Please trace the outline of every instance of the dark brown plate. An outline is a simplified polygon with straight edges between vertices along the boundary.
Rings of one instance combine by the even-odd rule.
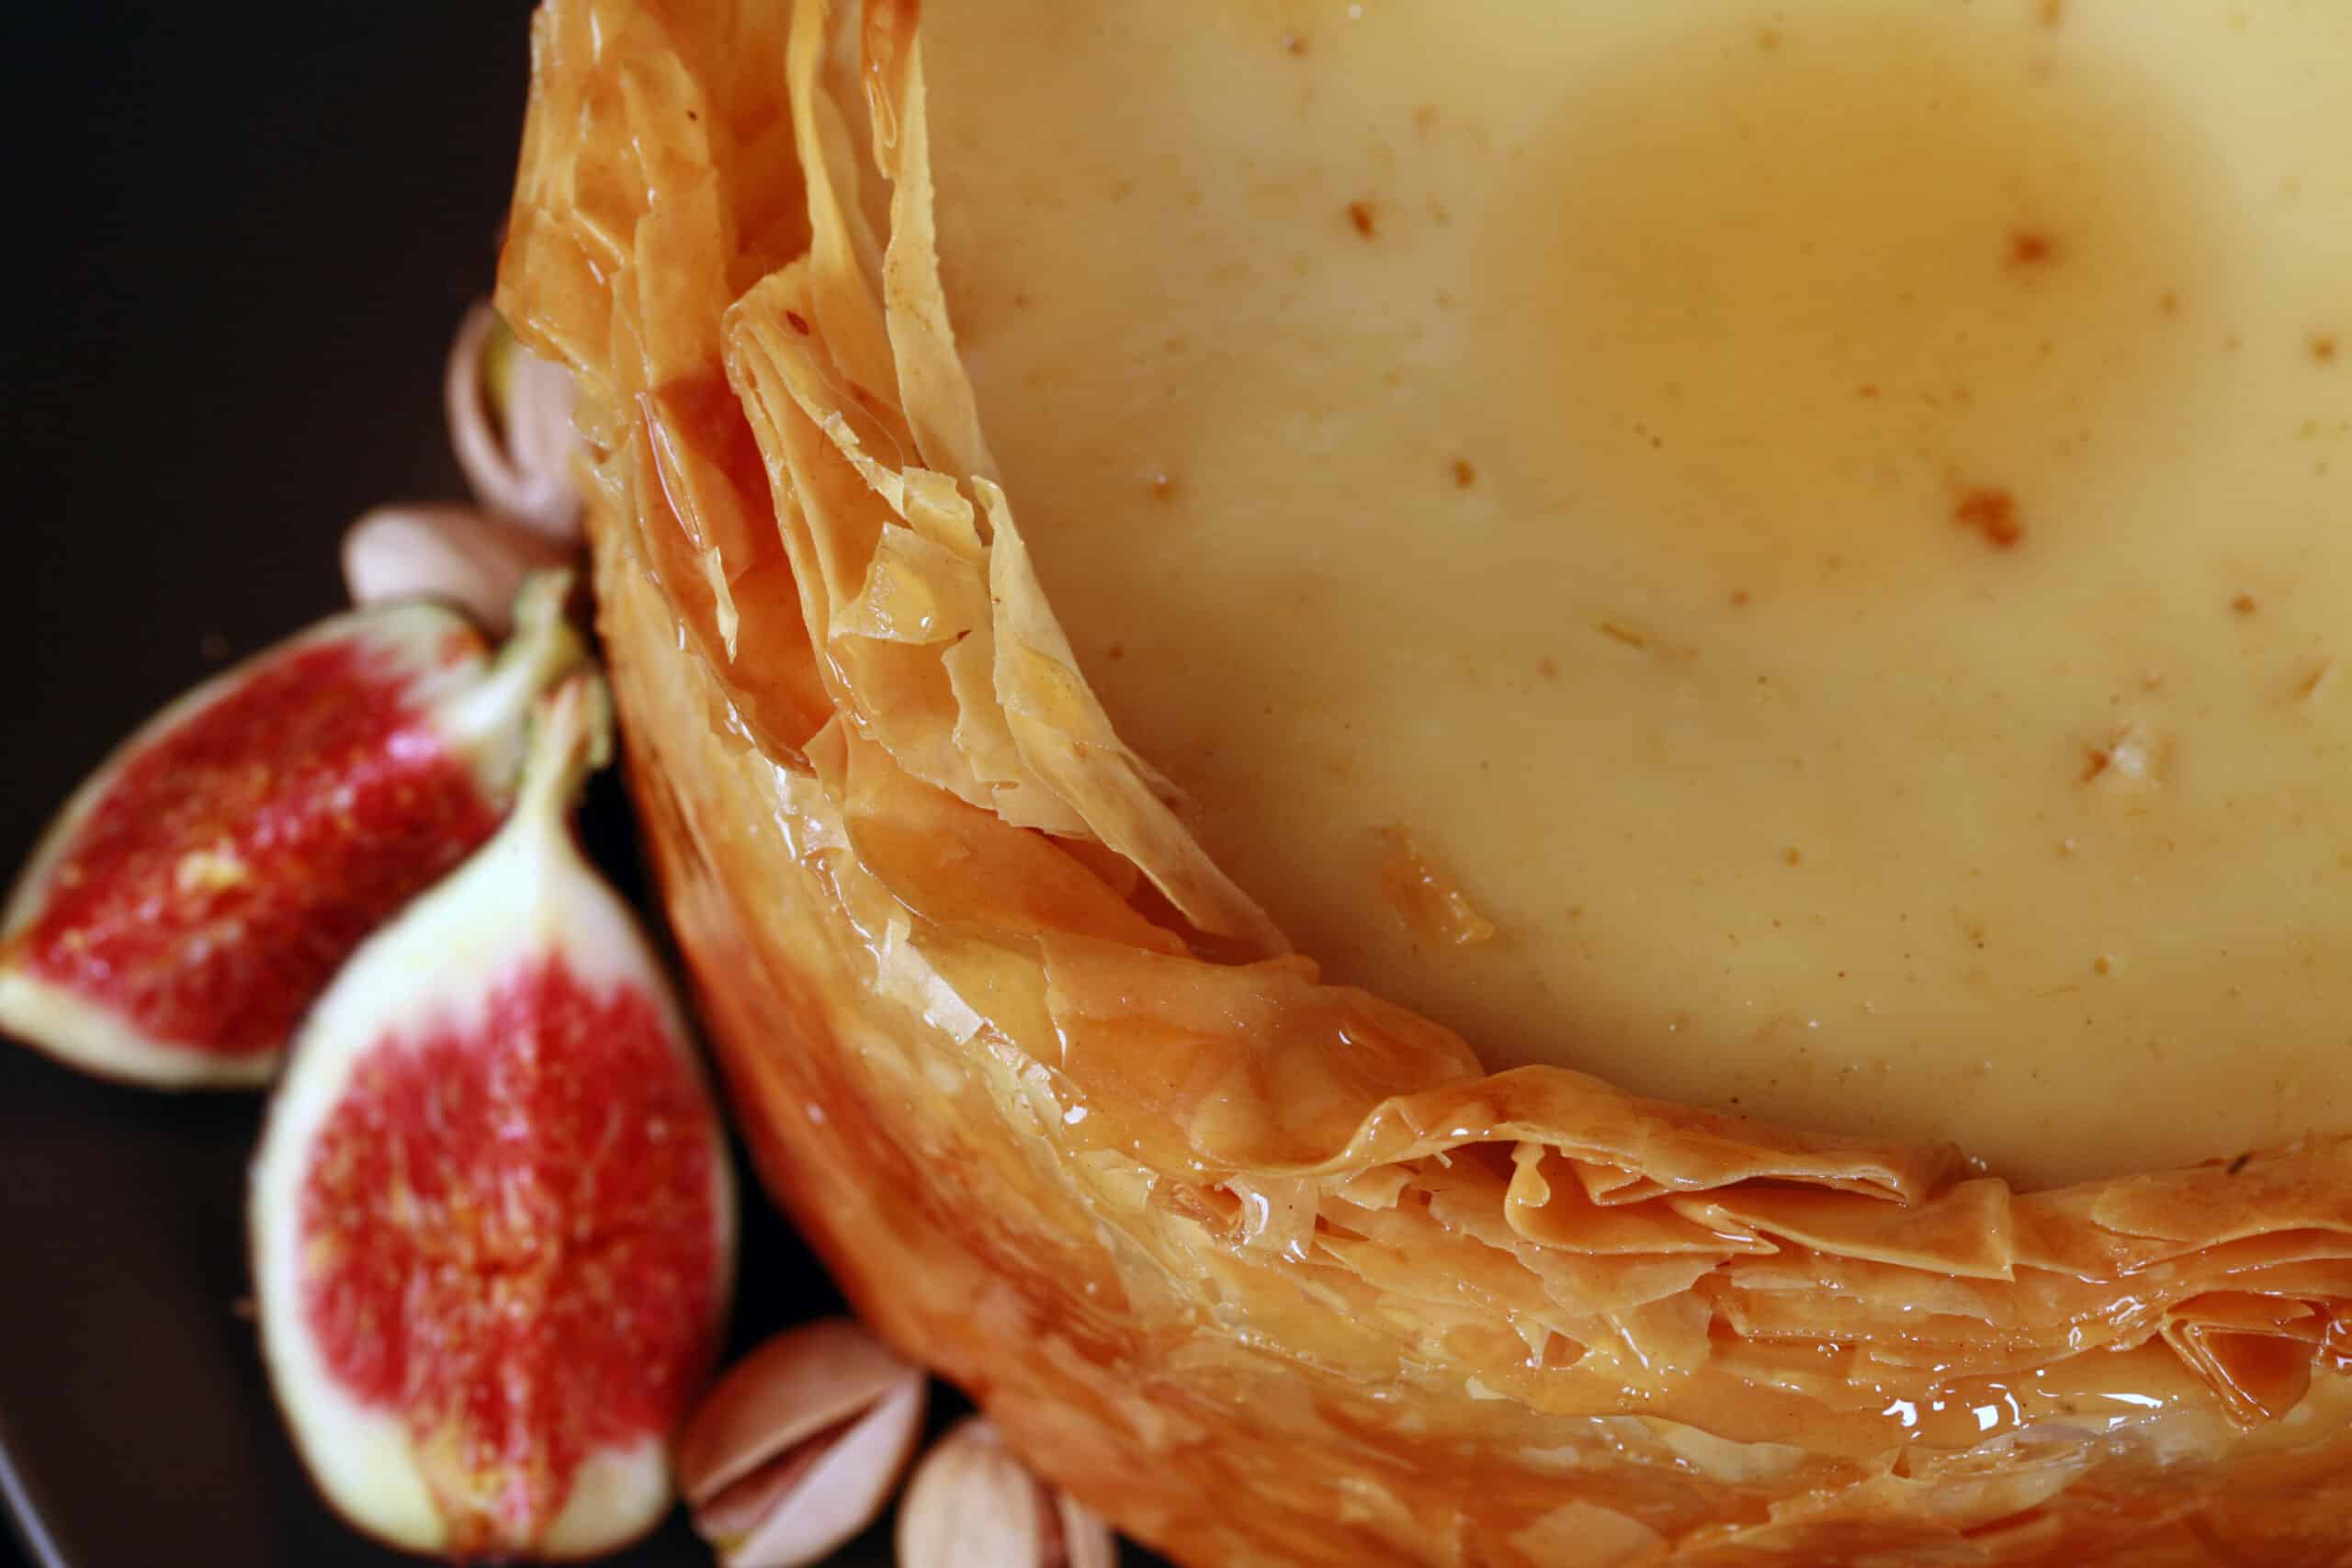
[[[527,81],[527,8],[504,4],[416,6],[10,6],[0,33],[13,285],[1,331],[8,487],[0,535],[0,645],[6,770],[0,776],[0,877],[11,876],[51,812],[121,733],[202,674],[340,606],[336,543],[345,522],[376,502],[462,493],[442,432],[437,382],[447,338],[467,301],[488,289]],[[281,1432],[246,1318],[242,1178],[260,1105],[247,1097],[165,1097],[88,1081],[0,1042],[0,1482],[32,1559],[49,1568],[176,1562],[305,1565],[407,1561],[365,1546],[319,1505]],[[773,1210],[748,1203],[738,1341],[839,1306],[831,1287]],[[592,840],[628,881],[627,815],[608,777],[592,808]],[[711,1557],[675,1517],[625,1562],[707,1565]],[[888,1539],[877,1530],[842,1561],[887,1562]]]

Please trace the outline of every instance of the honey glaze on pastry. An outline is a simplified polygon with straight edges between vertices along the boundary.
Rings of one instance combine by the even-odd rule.
[[[973,1389],[1023,1456],[1134,1534],[1193,1562],[1860,1562],[1931,1550],[1999,1562],[2329,1562],[2351,1492],[2352,1180],[2321,953],[2342,920],[2326,644],[2344,586],[2329,254],[2349,206],[2324,128],[2349,26],[2321,7],[1152,7],[663,6],[569,0],[546,9],[500,301],[523,334],[580,373],[602,613],[652,850],[763,1169],[878,1329]]]

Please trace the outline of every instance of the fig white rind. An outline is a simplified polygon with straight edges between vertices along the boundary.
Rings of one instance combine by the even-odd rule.
[[[561,617],[569,577],[556,575],[526,586],[516,606],[525,631],[493,658],[480,636],[460,615],[423,602],[391,604],[331,617],[224,671],[177,698],[119,742],[54,817],[18,877],[0,920],[0,945],[35,924],[47,908],[64,863],[129,763],[243,688],[259,673],[319,647],[346,642],[366,649],[389,683],[405,683],[405,699],[469,773],[485,801],[501,809],[512,793],[520,759],[521,716],[537,689],[585,655],[578,637]],[[266,1082],[277,1068],[282,1040],[256,1040],[228,1050],[156,1037],[121,1010],[35,972],[29,962],[0,946],[0,1029],[73,1066],[100,1076],[162,1088],[251,1087]]]
[[[587,992],[634,989],[658,1009],[665,1036],[708,1107],[709,1090],[677,999],[630,911],[581,857],[568,829],[568,807],[580,779],[609,743],[603,683],[578,677],[547,700],[514,812],[475,856],[364,943],[319,1000],[292,1050],[250,1169],[248,1218],[262,1346],[272,1383],[304,1462],[328,1502],[357,1528],[412,1551],[444,1554],[458,1545],[433,1494],[402,1411],[367,1405],[343,1386],[313,1337],[309,1314],[303,1203],[313,1150],[358,1069],[374,1053],[439,1030],[469,1034],[482,1023],[486,997],[516,972],[558,959]],[[508,1546],[508,1553],[562,1559],[607,1552],[653,1526],[672,1500],[666,1433],[585,1454],[559,1511],[537,1540]],[[734,1188],[714,1107],[696,1134],[711,1140],[709,1209],[718,1269],[709,1333],[714,1341],[731,1283],[734,1250]],[[566,755],[549,754],[568,742],[549,730],[593,727],[595,755],[574,736]],[[561,710],[593,704],[594,717]]]

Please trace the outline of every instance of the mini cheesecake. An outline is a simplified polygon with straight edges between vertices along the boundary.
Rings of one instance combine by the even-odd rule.
[[[1139,1539],[1196,1562],[2335,1562],[2352,1495],[2352,11],[2300,4],[1439,3],[1212,0],[1186,6],[944,6],[552,0],[538,17],[534,89],[499,299],[517,332],[579,376],[601,612],[650,847],[762,1172],[878,1330],[974,1392],[1028,1460]]]

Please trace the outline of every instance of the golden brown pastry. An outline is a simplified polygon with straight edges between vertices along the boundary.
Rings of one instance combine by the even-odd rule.
[[[2260,1059],[2277,1083],[2211,1094],[2195,1066],[2075,1073],[2075,1089],[2035,1088],[2037,1051],[2056,1066],[2087,1047],[2032,1032],[1978,1035],[1997,1071],[1939,1077],[1945,1004],[1827,1016],[1848,1067],[1880,1061],[1889,1086],[1797,1088],[1766,1069],[1812,1047],[1691,1022],[1763,976],[1639,1012],[1653,977],[1611,976],[1544,934],[1514,863],[1602,865],[1580,819],[1493,845],[1466,800],[1430,783],[1410,809],[1365,782],[1317,791],[1318,716],[1381,723],[1407,688],[1234,654],[1253,615],[1297,632],[1316,612],[1234,603],[1224,562],[1268,531],[1328,520],[1318,441],[1434,475],[1437,493],[1368,482],[1349,492],[1385,549],[1466,495],[1513,509],[1555,479],[1505,410],[1410,448],[1344,404],[1276,434],[1294,463],[1241,531],[1225,455],[1257,450],[1264,422],[1219,423],[1182,399],[1111,408],[1102,382],[1059,364],[1132,363],[1103,320],[1046,307],[1024,325],[1023,291],[1056,285],[1021,233],[1165,350],[1169,288],[1241,291],[1216,255],[1258,265],[1235,351],[1313,326],[1343,363],[1380,332],[1396,254],[1443,261],[1452,226],[1508,211],[1516,175],[1455,186],[1411,141],[1483,115],[1499,130],[1558,35],[1526,31],[1532,66],[1434,107],[1383,96],[1398,62],[1481,39],[1478,8],[1428,8],[1419,35],[1376,47],[1349,28],[1381,7],[1236,5],[1073,20],[1054,7],[552,0],[537,19],[534,84],[500,307],[531,346],[577,372],[592,462],[589,523],[631,772],[661,876],[735,1097],[776,1197],[824,1252],[867,1320],[964,1385],[1008,1441],[1124,1530],[1189,1562],[2339,1562],[2352,1510],[2352,1143],[2342,1134],[2345,1081],[2305,1041]],[[1691,670],[1741,637],[1824,638],[1849,667],[1904,617],[1826,609],[1817,537],[1801,558],[1704,529],[1670,551],[1725,618],[1574,600],[1576,661],[1607,644],[1633,675],[1544,669],[1498,575],[1481,656],[1642,711],[1730,712]],[[1894,495],[1934,507],[1928,568],[1959,583],[2081,579],[2018,472],[2014,432],[1919,401],[1959,392],[1906,360],[1840,386],[1857,405],[1909,400],[1943,446],[1831,488],[1850,513]],[[2071,264],[2134,279],[2146,253],[2220,289],[2229,265],[2177,238],[2163,196],[2117,188],[2045,220],[1989,174],[1980,197],[1995,240],[1984,320],[2080,324],[2145,435],[2156,404],[2115,358],[2138,339],[2068,292]],[[2098,716],[2066,766],[2085,843],[2140,844],[2132,815],[2177,807],[2114,789],[2167,766],[2173,708]],[[1249,95],[1362,119],[1365,179],[1284,167],[1279,144],[1234,141]],[[1012,188],[1054,147],[1223,161],[1230,186]],[[1086,224],[1133,196],[1209,213],[1105,300]],[[1871,845],[1782,842],[1736,758],[1714,774],[1724,796],[1685,835],[1714,842],[1727,820],[1769,837],[1774,876],[1828,860],[1831,902],[1869,880],[1837,864]],[[1118,475],[1087,468],[1119,419],[1164,434],[1166,466],[1121,468],[1138,507],[1189,520],[1089,546],[1080,525]],[[1875,59],[1898,123],[1920,102],[1965,117],[1990,93],[1882,18]],[[1698,439],[1707,466],[1772,434],[1775,405],[1699,387],[1687,426],[1656,405],[1644,441]],[[1628,299],[1702,298],[1713,274],[1659,245],[1577,253]],[[1567,334],[1598,355],[1615,331],[1544,302],[1539,253],[1502,283],[1503,328]],[[2152,1075],[2207,1105],[2137,1147],[2098,1118]],[[1618,984],[1614,1043],[1546,1032],[1551,982]],[[2064,108],[2038,109],[2048,188],[2105,192]],[[2030,346],[1953,346],[1973,398],[2038,385]],[[2330,764],[2337,721],[2265,710],[2245,724],[2309,723],[2318,773],[2256,778],[2289,818]],[[1309,192],[1341,259],[1293,246],[1295,219],[1235,228],[1253,201]],[[2067,7],[2020,6],[2020,71],[2065,65]],[[1806,100],[1728,65],[1700,102],[1759,118]],[[1226,760],[1252,787],[1220,791],[1216,746],[1182,744],[1188,718],[1249,707]],[[1737,34],[1741,49],[1781,63],[1810,35],[1804,6]],[[1476,712],[1480,682],[1421,668],[1413,710]],[[1677,133],[1589,150],[1672,184]],[[1477,771],[1385,745],[1363,764],[1375,783]],[[1962,186],[2014,148],[1999,125],[1929,173]],[[2276,649],[2283,702],[2324,671],[2324,636]],[[1201,355],[1170,386],[1295,392]],[[1504,771],[1553,766],[1546,739],[1489,725]],[[2021,727],[2064,719],[2026,668],[2008,703]],[[1641,554],[1578,558],[1607,585],[1664,570]],[[2292,345],[2332,417],[2318,316]],[[1181,679],[1167,673],[1187,626],[1226,651]],[[1226,592],[1228,621],[1204,626],[1154,605]],[[1746,341],[1725,375],[1787,365],[1787,343]],[[1758,459],[1758,485],[1818,479],[1780,446]],[[1723,897],[1762,921],[1762,873],[1730,875]],[[2030,884],[1990,907],[2024,925],[2043,918]],[[1838,536],[1865,578],[1886,566],[1861,533]],[[1821,1107],[1824,1133],[1741,1114]],[[1380,580],[1330,624],[1361,632]],[[1855,135],[1836,123],[1804,144],[1813,162]],[[1195,103],[1199,123],[1166,130],[1164,100]],[[1421,395],[1363,379],[1364,405]]]

